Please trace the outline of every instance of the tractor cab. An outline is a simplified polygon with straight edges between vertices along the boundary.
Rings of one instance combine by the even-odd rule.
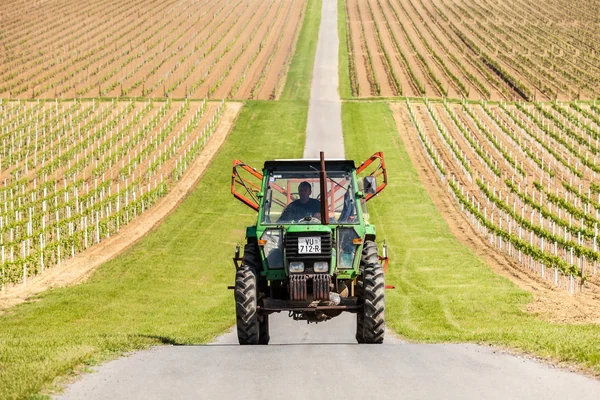
[[[265,163],[264,173],[266,186],[262,198],[262,207],[259,217],[260,223],[265,225],[290,224],[322,224],[322,205],[327,204],[324,215],[327,224],[358,224],[357,185],[353,178],[354,163],[350,161],[328,161],[326,170],[325,195],[321,193],[319,160],[287,160],[285,161],[269,161]],[[363,198],[362,204],[363,210],[367,209]],[[327,201],[322,201],[326,195]]]

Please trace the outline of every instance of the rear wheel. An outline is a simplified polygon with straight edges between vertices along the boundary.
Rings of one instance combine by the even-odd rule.
[[[357,315],[357,329],[356,338],[358,343],[382,343],[384,338],[385,330],[385,285],[383,268],[379,262],[377,250],[377,245],[371,241],[366,241],[361,256],[361,274],[357,283],[357,293],[363,304],[363,308]]]
[[[257,302],[258,292],[257,288],[258,254],[258,246],[254,243],[248,243],[244,249],[244,257],[242,265],[236,272],[235,289],[234,295],[236,304],[236,320],[238,340],[241,345],[250,345],[259,343],[260,335],[260,326],[259,317],[257,311]]]
[[[267,345],[268,344],[270,340],[269,327],[269,316],[267,315],[262,315],[260,316],[259,317],[259,344]]]
[[[357,318],[356,335],[356,339],[358,343],[364,343],[364,336],[363,332],[364,320],[363,312],[362,311],[356,314]]]

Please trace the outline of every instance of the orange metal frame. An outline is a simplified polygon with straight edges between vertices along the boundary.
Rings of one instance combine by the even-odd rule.
[[[260,190],[260,184],[262,184],[263,175],[251,167],[239,160],[234,160],[233,165],[231,185],[231,191],[233,196],[256,211],[260,210],[256,195]],[[241,176],[238,167],[255,177],[260,182],[258,185],[250,180]],[[253,198],[249,198],[236,190],[236,184],[238,184],[245,188],[247,192]]]
[[[254,168],[247,165],[240,160],[234,160],[232,172],[231,189],[233,196],[257,212],[259,209],[258,199],[256,195],[261,189],[260,185],[262,184],[263,175]],[[382,152],[376,152],[369,159],[362,163],[356,171],[357,175],[366,170],[374,161],[379,160],[380,162],[379,166],[372,172],[369,175],[376,178],[383,176],[383,182],[379,184],[376,189],[376,193],[368,194],[365,198],[366,202],[383,190],[387,185],[387,175],[384,158]],[[335,195],[338,190],[337,186],[332,188],[326,195],[331,197],[329,213],[334,211]],[[287,190],[277,185],[271,185],[274,189],[287,196],[289,204],[291,193],[288,181],[288,188]],[[248,173],[259,181],[258,184],[248,179],[241,176],[239,168]],[[241,185],[250,196],[250,198],[236,190],[236,185]]]
[[[376,169],[368,175],[377,178],[383,175],[383,183],[379,184],[376,190],[376,193],[368,194],[365,199],[367,201],[369,200],[383,190],[387,185],[387,174],[383,152],[377,152],[372,155],[369,159],[362,163],[356,171],[357,175],[364,171],[376,160],[380,160],[380,164],[377,169]]]

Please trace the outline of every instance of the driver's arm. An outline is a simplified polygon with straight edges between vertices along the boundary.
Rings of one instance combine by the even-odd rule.
[[[287,205],[278,219],[277,222],[287,222],[291,221],[292,217],[292,212],[293,208],[290,202],[290,204]]]

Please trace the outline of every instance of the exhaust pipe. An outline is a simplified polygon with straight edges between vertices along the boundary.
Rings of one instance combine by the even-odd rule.
[[[325,161],[324,157],[324,153],[322,150],[320,153],[320,162],[321,166],[320,175],[320,182],[321,204],[321,223],[324,225],[328,225],[329,221],[328,208],[329,210],[328,204],[328,200],[326,179]]]

